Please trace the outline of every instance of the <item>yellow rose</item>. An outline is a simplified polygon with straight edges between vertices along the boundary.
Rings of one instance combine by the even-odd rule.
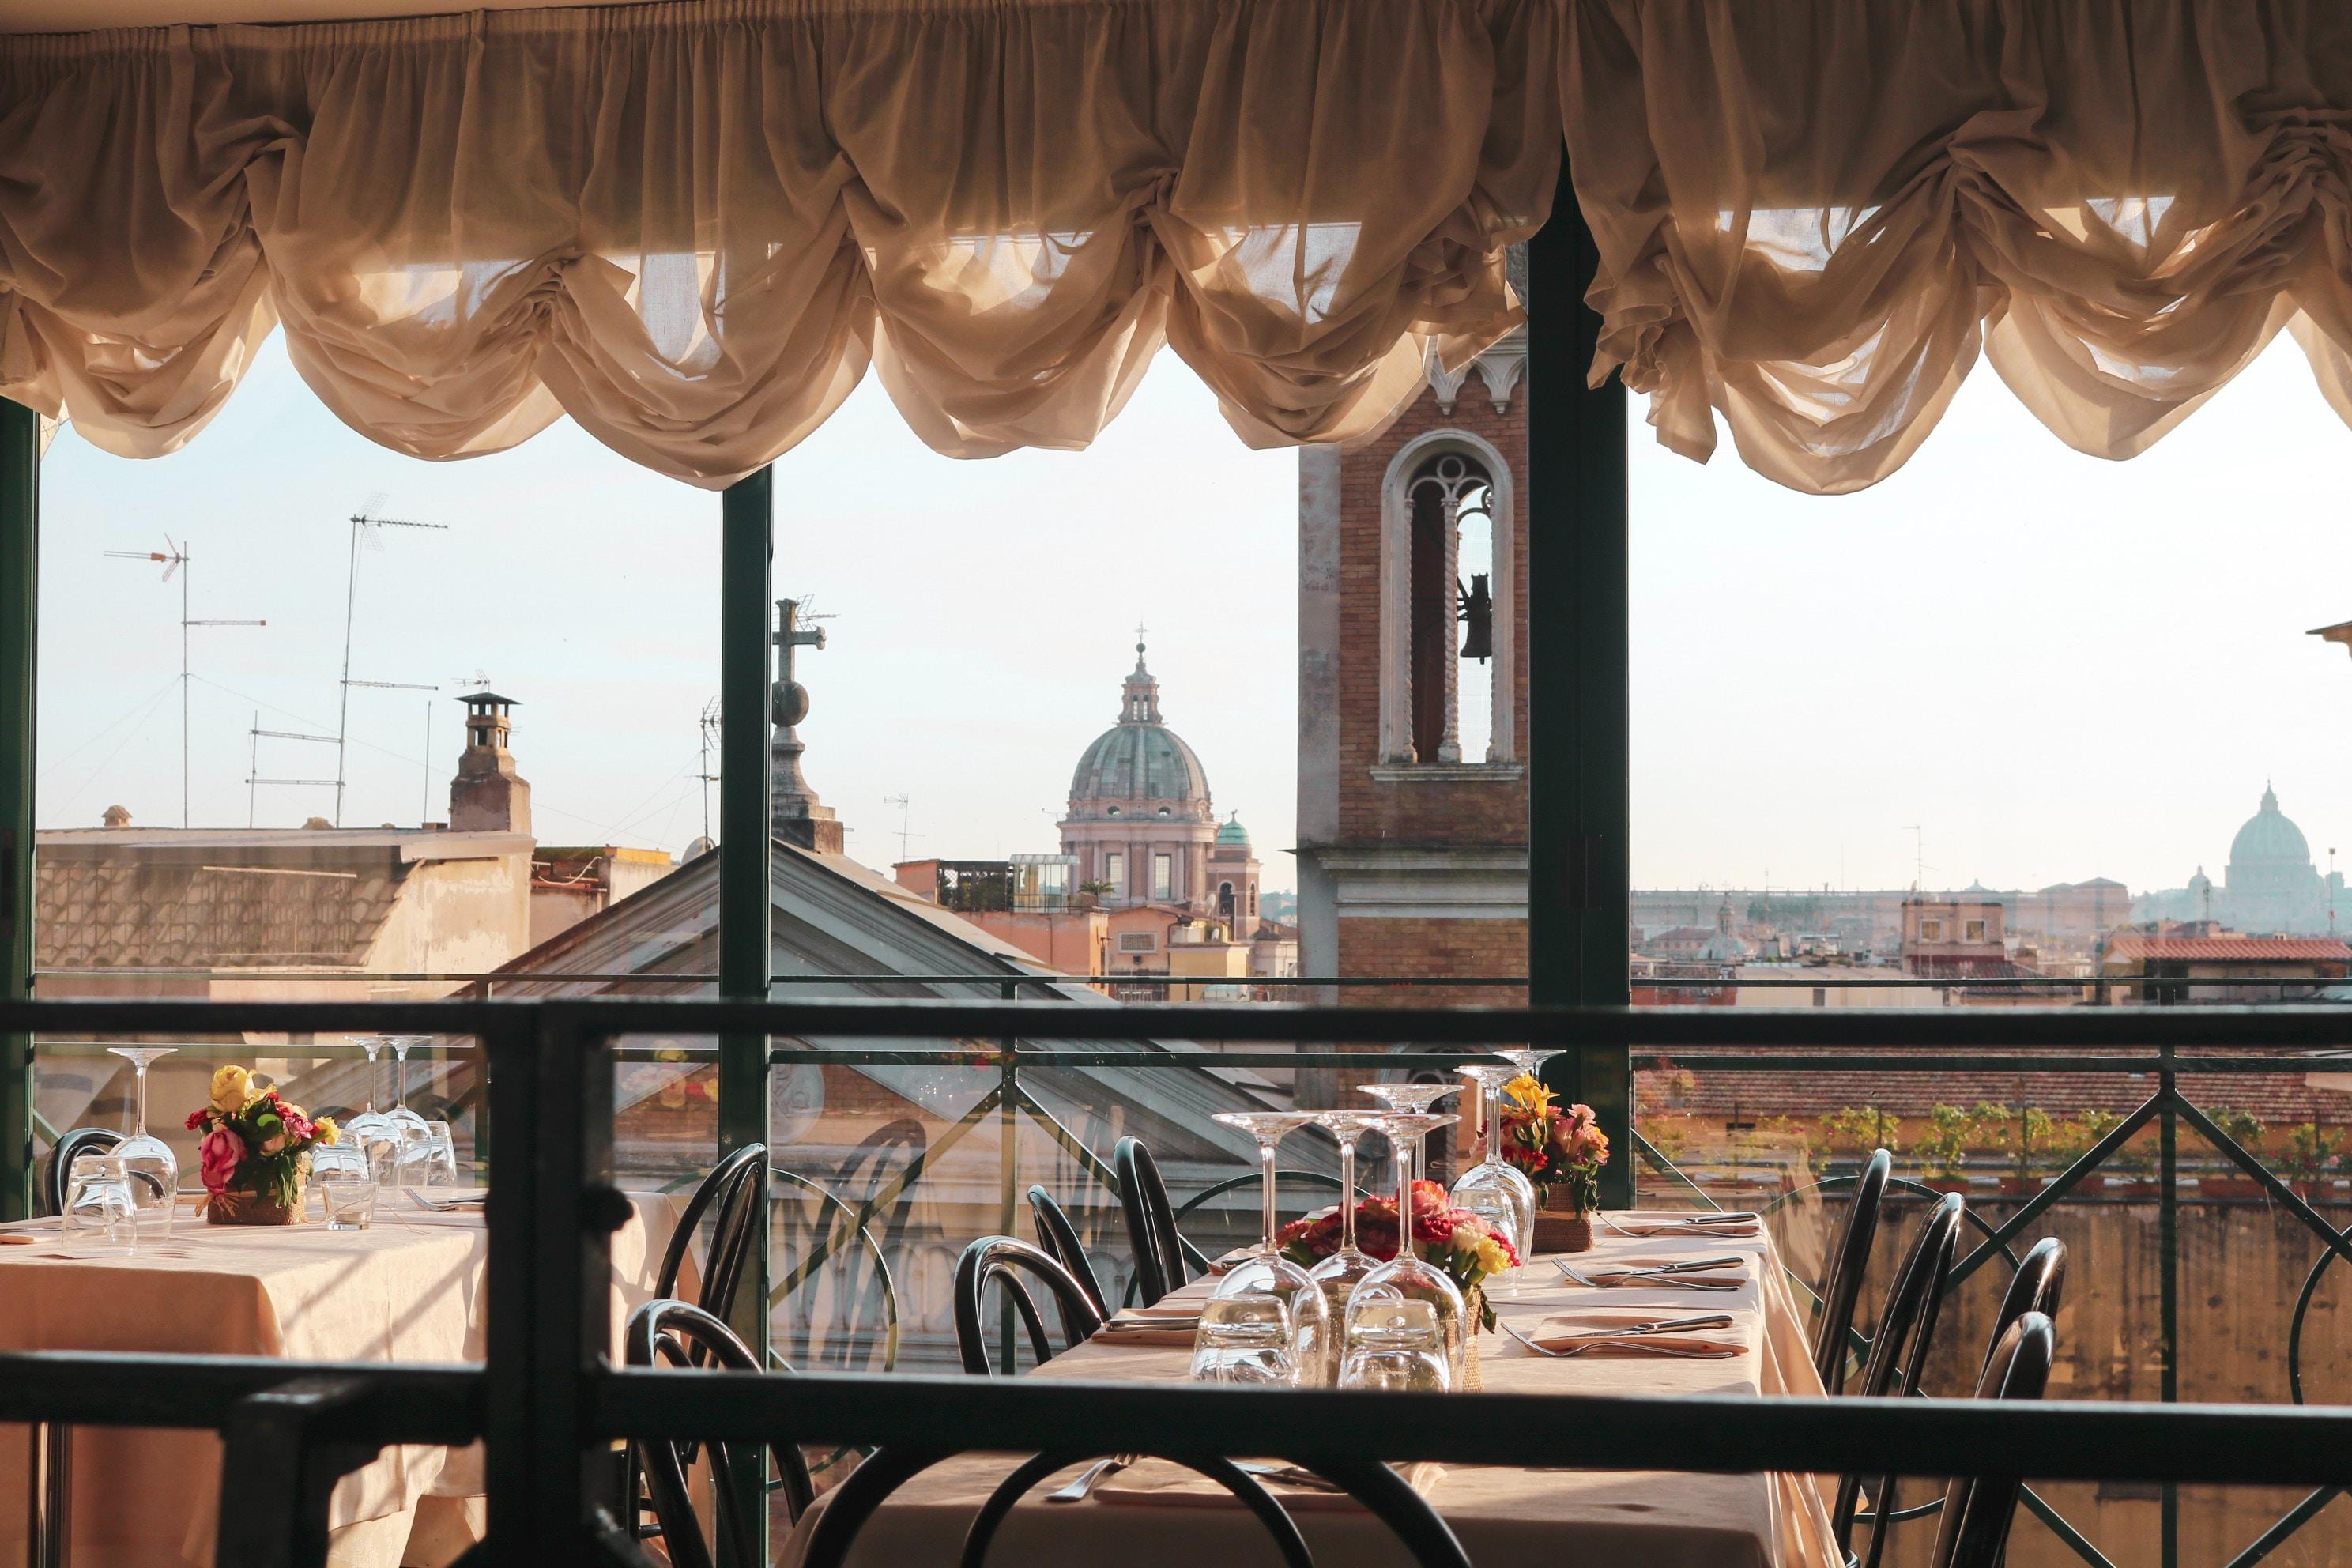
[[[320,1117],[314,1123],[319,1142],[331,1146],[339,1143],[341,1130],[334,1120],[329,1117]]]
[[[1476,1249],[1477,1265],[1482,1273],[1489,1275],[1498,1274],[1510,1266],[1508,1255],[1500,1242],[1491,1237],[1480,1240]]]
[[[231,1065],[217,1068],[211,1081],[209,1095],[210,1105],[224,1114],[233,1115],[243,1110],[251,1095],[251,1074],[245,1067]]]

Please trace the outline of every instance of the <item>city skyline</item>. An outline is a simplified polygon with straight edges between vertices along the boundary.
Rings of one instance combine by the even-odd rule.
[[[2268,780],[2326,869],[2328,845],[2347,844],[2345,654],[2304,634],[2352,615],[2352,548],[2328,475],[2352,447],[2291,344],[2277,346],[2169,438],[2131,464],[2105,465],[2059,447],[1982,368],[1909,466],[1875,489],[1832,500],[1785,492],[1725,458],[1706,468],[1664,453],[1633,406],[1633,863],[1636,886],[1908,887],[1923,826],[1927,886],[2030,888],[2107,875],[2137,890],[2179,887],[2200,864],[2215,878]],[[340,427],[272,345],[204,442],[152,464],[121,462],[61,432],[45,473],[40,822],[87,826],[117,803],[145,826],[179,821],[179,584],[104,551],[188,548],[194,618],[268,618],[267,630],[193,633],[195,821],[242,825],[249,727],[333,731],[351,513],[383,490],[385,512],[452,525],[361,554],[353,677],[439,689],[353,693],[352,824],[440,818],[457,752],[459,678],[480,668],[519,700],[515,747],[549,843],[614,840],[679,850],[702,829],[697,718],[716,689],[717,499],[634,469],[566,425],[515,452],[454,465],[410,462]],[[1190,372],[1164,360],[1093,449],[958,464],[920,448],[873,383],[779,468],[777,588],[835,616],[828,649],[806,657],[808,778],[850,829],[849,853],[875,867],[900,858],[898,795],[909,796],[908,852],[979,858],[1051,849],[1075,760],[1103,725],[1142,619],[1171,724],[1200,753],[1221,812],[1239,810],[1265,861],[1267,890],[1295,888],[1297,456],[1240,447]],[[257,821],[285,826],[331,812],[331,791],[263,791]],[[316,750],[264,740],[263,775],[320,776]],[[2013,504],[1991,510],[1983,475],[1995,464]],[[2236,450],[2285,456],[2259,465],[2214,460]]]

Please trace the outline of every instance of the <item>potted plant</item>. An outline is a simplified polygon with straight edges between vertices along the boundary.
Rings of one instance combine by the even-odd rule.
[[[284,1100],[276,1089],[257,1089],[249,1069],[225,1065],[213,1075],[207,1105],[188,1115],[186,1128],[205,1133],[199,1144],[200,1172],[207,1194],[204,1209],[209,1224],[280,1226],[299,1223],[312,1147],[339,1142],[341,1133],[331,1117],[310,1118],[303,1109]]]
[[[1503,1155],[1536,1184],[1538,1200],[1534,1247],[1540,1250],[1579,1252],[1592,1246],[1592,1215],[1599,1211],[1599,1178],[1611,1146],[1591,1109],[1584,1104],[1559,1105],[1550,1092],[1533,1075],[1522,1073],[1503,1087],[1500,1100]]]
[[[2332,1136],[2311,1121],[2291,1128],[2280,1161],[2282,1172],[2295,1192],[2308,1200],[2323,1195],[2322,1189],[2331,1170],[2339,1164],[2346,1139],[2341,1133]]]

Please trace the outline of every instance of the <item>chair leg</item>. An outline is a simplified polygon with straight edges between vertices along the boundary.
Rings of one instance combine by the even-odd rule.
[[[64,1568],[69,1550],[71,1442],[69,1426],[59,1423],[38,1423],[33,1429],[27,1501],[27,1568]]]

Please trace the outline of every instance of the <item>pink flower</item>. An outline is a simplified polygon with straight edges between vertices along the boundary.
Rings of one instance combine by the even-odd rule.
[[[245,1158],[247,1151],[243,1139],[227,1126],[220,1126],[206,1135],[200,1144],[200,1165],[202,1179],[207,1191],[215,1194],[225,1192],[236,1170]]]

